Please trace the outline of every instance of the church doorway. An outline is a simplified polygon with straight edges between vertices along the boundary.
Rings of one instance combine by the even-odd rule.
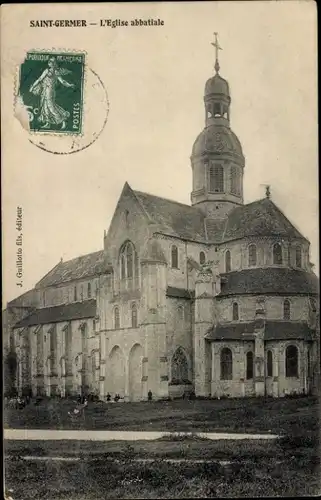
[[[115,346],[110,353],[109,358],[109,369],[108,384],[107,391],[113,394],[118,394],[123,398],[125,394],[125,381],[126,377],[125,366],[125,358],[123,352],[119,346]]]
[[[140,401],[142,398],[142,366],[143,350],[141,344],[135,344],[132,348],[129,355],[129,395],[130,401]]]

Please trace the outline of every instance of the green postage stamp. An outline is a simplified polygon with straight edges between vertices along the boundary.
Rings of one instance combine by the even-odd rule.
[[[82,134],[83,118],[83,92],[85,69],[85,53],[29,51],[20,67],[19,76],[19,95],[28,114],[30,132],[41,133],[49,132],[56,134],[78,135]]]

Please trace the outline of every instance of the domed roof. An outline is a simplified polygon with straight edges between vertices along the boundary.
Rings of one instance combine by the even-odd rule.
[[[224,94],[229,97],[230,97],[229,88],[228,82],[218,74],[215,74],[215,76],[208,79],[205,85],[205,96],[209,95],[210,94]]]
[[[199,135],[194,143],[192,150],[192,156],[199,156],[205,153],[212,153],[229,154],[241,158],[244,163],[244,158],[241,145],[236,135],[232,132],[230,128],[222,125],[212,124],[204,129]]]

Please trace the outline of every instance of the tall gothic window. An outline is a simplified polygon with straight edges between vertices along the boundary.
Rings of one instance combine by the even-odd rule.
[[[121,247],[120,254],[120,269],[121,289],[126,290],[137,289],[139,286],[139,274],[138,255],[133,244],[129,240]]]
[[[240,195],[240,184],[239,169],[235,166],[231,166],[230,175],[230,190],[231,194]]]
[[[246,379],[248,380],[253,379],[254,363],[253,356],[253,352],[247,352],[246,357]]]
[[[77,288],[75,285],[74,290],[74,301],[77,301]]]
[[[296,267],[301,268],[302,266],[302,251],[301,246],[296,246],[295,251],[295,263]]]
[[[232,313],[233,321],[235,321],[239,320],[239,308],[237,303],[235,301],[232,306]]]
[[[283,261],[282,252],[282,247],[280,243],[275,243],[273,247],[273,264],[280,265],[282,265]]]
[[[120,327],[120,316],[119,309],[120,308],[116,307],[114,309],[114,329],[119,329]]]
[[[171,363],[171,371],[172,383],[177,384],[183,384],[189,382],[188,375],[188,362],[185,354],[182,348],[180,346],[175,352],[172,358]]]
[[[89,282],[87,286],[87,294],[88,298],[91,298],[91,283]]]
[[[272,377],[273,375],[273,357],[272,352],[273,351],[269,350],[267,352],[267,375],[268,377]]]
[[[228,249],[225,253],[225,272],[230,272],[231,270],[231,254],[229,250]]]
[[[298,377],[298,349],[295,345],[291,345],[286,348],[286,377]]]
[[[222,166],[220,165],[211,165],[209,170],[210,176],[210,191],[212,192],[219,193],[223,193],[224,191],[224,171]]]
[[[251,267],[256,266],[257,262],[257,249],[255,244],[251,244],[248,248],[248,259],[249,267]]]
[[[223,380],[232,380],[233,376],[233,370],[232,351],[228,348],[224,348],[221,350],[220,359],[220,379]]]
[[[199,255],[199,260],[201,265],[204,264],[206,259],[205,254],[202,250]]]
[[[175,269],[178,269],[178,249],[176,245],[173,245],[171,249],[171,267]]]
[[[291,305],[289,300],[287,299],[285,299],[283,305],[283,319],[286,320],[290,320],[291,314]]]
[[[136,304],[132,304],[131,311],[131,318],[132,328],[137,328],[138,324],[137,315],[137,308]]]

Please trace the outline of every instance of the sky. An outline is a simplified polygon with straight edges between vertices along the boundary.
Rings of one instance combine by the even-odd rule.
[[[206,80],[214,74],[213,32],[219,32],[221,75],[229,81],[231,96],[231,127],[241,141],[246,161],[244,176],[244,202],[248,203],[265,196],[265,184],[271,185],[271,198],[311,243],[311,259],[318,274],[318,210],[317,23],[315,2],[309,1],[274,2],[185,2],[177,3],[10,5],[2,13],[2,142],[3,304],[31,288],[61,259],[65,260],[102,249],[104,231],[108,228],[125,181],[133,188],[189,204],[192,181],[190,158],[193,142],[204,127],[203,91]],[[69,155],[55,155],[42,150],[30,143],[28,133],[14,116],[13,107],[16,70],[28,50],[60,48],[86,51],[87,63],[100,77],[108,93],[109,109],[107,124],[97,141],[85,150]],[[85,19],[89,22],[97,22],[101,19],[130,19],[163,19],[164,26],[145,27],[31,28],[28,22],[33,19]],[[16,286],[16,212],[19,205],[23,211],[23,287]],[[96,120],[91,114],[84,119]]]

